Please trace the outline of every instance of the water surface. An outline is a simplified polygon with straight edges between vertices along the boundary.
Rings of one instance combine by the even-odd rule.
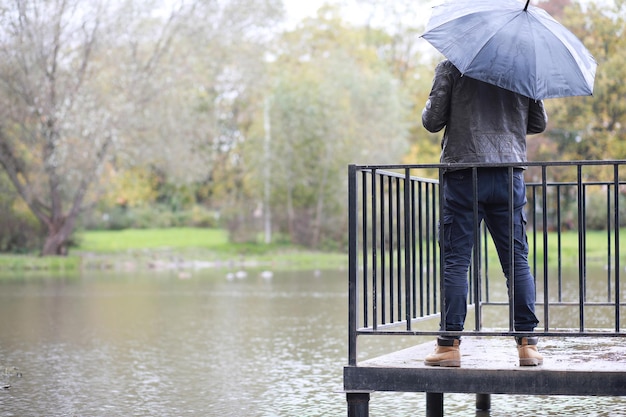
[[[345,271],[315,271],[274,273],[271,279],[249,271],[245,277],[235,278],[234,271],[204,270],[182,276],[175,273],[87,273],[75,279],[50,278],[0,281],[0,383],[8,388],[0,389],[0,416],[346,416],[345,396],[339,392],[342,385],[342,367],[347,363],[347,288]],[[537,397],[496,396],[492,398],[491,416],[517,415],[521,408],[527,416],[624,415],[626,401],[619,398]],[[424,416],[424,394],[373,393],[370,406],[371,416]],[[364,358],[407,346],[416,340],[396,337],[363,342],[359,357]],[[476,415],[473,395],[445,395],[446,416]]]

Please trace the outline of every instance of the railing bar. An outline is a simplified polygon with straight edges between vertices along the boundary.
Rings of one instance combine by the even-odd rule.
[[[380,170],[387,170],[422,169],[444,169],[448,168],[461,169],[478,167],[497,168],[508,168],[512,164],[506,163],[442,163],[420,164],[391,164],[369,165],[357,165],[357,169],[362,170],[369,170],[373,169]],[[571,161],[554,161],[550,162],[544,161],[527,161],[523,164],[528,167],[535,166],[543,166],[541,165],[566,167],[571,166],[575,167],[590,166],[596,166],[607,165],[607,160],[573,160]],[[626,164],[626,159],[620,160],[613,160],[610,162],[622,165]],[[396,173],[395,175],[404,176]]]
[[[449,164],[425,164],[423,165],[387,165],[365,166],[357,165],[357,169],[363,172],[371,172],[371,169],[376,169],[378,174],[389,177],[404,178],[404,174],[391,171],[386,171],[386,169],[422,169],[427,168],[436,169],[449,167]],[[479,168],[483,167],[490,168],[507,168],[511,164],[493,164],[455,164],[455,169],[472,168]],[[523,164],[529,166],[541,166],[544,164],[549,167],[560,166],[578,166],[578,163],[567,164],[538,162],[540,163],[532,163],[528,161]],[[411,180],[419,181],[431,184],[439,184],[437,179],[412,176]],[[566,185],[573,186],[577,185],[577,181],[556,181],[547,183],[548,186]],[[600,186],[609,184],[613,184],[613,181],[604,181],[597,180],[585,182],[589,185],[596,185]],[[607,161],[596,162],[594,161],[579,161],[582,162],[592,162],[592,164],[581,164],[581,166],[596,165],[605,165]],[[541,183],[527,182],[526,186],[541,186]],[[626,160],[622,161],[612,161],[620,164],[625,164]],[[621,185],[626,185],[626,180],[618,182]]]
[[[551,303],[551,306],[564,307],[575,307],[579,306],[579,301],[572,301],[570,302],[566,301],[564,302],[555,302]],[[610,307],[614,306],[614,302],[589,302],[585,303],[585,306],[594,307]],[[494,301],[487,303],[483,303],[484,306],[492,307],[495,306],[508,306],[508,302],[500,301]]]
[[[612,270],[612,261],[611,256],[612,256],[611,227],[611,184],[606,187],[607,192],[606,197],[606,203],[607,207],[606,214],[607,245],[607,263],[606,261],[607,269],[607,301],[611,301],[611,288],[612,284],[611,280]]]
[[[619,333],[621,326],[621,321],[620,300],[621,296],[620,279],[621,268],[620,263],[620,213],[619,190],[619,165],[614,163],[614,223],[615,235],[614,240],[615,254],[614,259],[615,257],[615,331]]]
[[[395,250],[397,249],[397,243],[395,246],[394,244],[397,238],[396,236],[392,214],[395,210],[393,196],[393,184],[395,184],[395,177],[393,177],[393,183],[391,176],[389,179],[389,190],[387,195],[387,199],[389,206],[389,283],[389,290],[388,294],[389,300],[389,314],[392,323],[395,321],[394,316],[394,311],[395,305],[394,298],[394,281],[395,273],[394,264],[395,260],[393,255]]]
[[[358,257],[357,251],[358,241],[358,226],[357,199],[358,191],[356,167],[350,164],[348,172],[348,204],[349,252],[349,283],[348,334],[348,361],[350,366],[356,366],[357,360],[357,337],[356,330],[358,326],[357,323],[357,304],[358,300],[357,285]]]
[[[473,247],[473,267],[471,273],[472,278],[469,283],[473,283],[473,302],[476,307],[475,312],[475,329],[480,330],[482,318],[481,316],[480,301],[480,291],[481,287],[480,282],[480,240],[478,198],[478,169],[473,167],[472,172],[473,214],[473,234],[474,238]]]
[[[548,181],[547,184],[550,187],[555,187],[559,185],[568,186],[576,186],[578,182],[572,181]],[[613,181],[588,181],[584,184],[592,186],[602,186],[613,185]],[[525,185],[530,186],[540,186],[543,184],[534,182],[530,182]],[[626,181],[622,181],[619,185],[625,185]],[[548,168],[551,165],[547,165]]]
[[[377,271],[378,263],[377,254],[378,246],[376,229],[375,224],[378,216],[377,209],[377,193],[375,177],[376,179],[376,171],[372,169],[372,178],[371,182],[372,194],[372,265],[372,327],[376,330],[378,323],[378,302],[377,295],[378,287],[377,289],[378,275]],[[382,235],[381,240],[385,238]]]
[[[424,239],[423,237],[424,231],[422,226],[423,222],[423,214],[424,210],[423,203],[423,183],[419,182],[418,185],[418,214],[419,218],[418,223],[418,246],[419,258],[419,275],[420,309],[420,316],[424,316],[425,312],[424,311],[424,261],[423,246]],[[428,297],[425,301],[428,303]]]
[[[388,293],[383,292],[385,298],[389,296],[389,309],[390,321],[394,323],[394,269],[393,264],[394,260],[393,257],[394,249],[397,248],[397,243],[394,248],[395,237],[393,225],[393,213],[394,209],[393,204],[393,186],[392,177],[388,177],[388,184],[387,198],[388,202],[388,221],[389,243],[389,288]]]
[[[514,250],[514,227],[515,223],[513,218],[514,214],[514,203],[513,199],[514,195],[514,187],[513,174],[514,170],[511,165],[508,169],[508,199],[509,221],[509,260],[508,258],[509,266],[509,330],[514,332],[514,321],[515,299],[515,264],[514,259],[515,255]]]
[[[532,191],[533,206],[532,213],[532,217],[533,230],[532,234],[533,244],[533,272],[532,270],[533,277],[537,277],[537,226],[536,228],[537,222],[537,218],[536,214],[537,210],[537,187],[538,186],[534,185],[531,187]],[[540,186],[544,185],[542,183]]]
[[[557,211],[557,270],[558,296],[558,300],[562,302],[562,252],[561,219],[561,186],[557,184],[557,195],[556,197]]]
[[[364,325],[368,326],[369,321],[368,306],[368,254],[369,250],[368,245],[368,215],[367,198],[367,171],[362,171],[362,210],[363,212],[362,225],[363,243],[362,241],[363,263],[363,317]]]
[[[368,336],[438,336],[442,335],[449,336],[476,337],[498,337],[525,336],[531,334],[527,332],[489,331],[484,331],[476,332],[472,331],[454,332],[430,331],[418,331],[402,332],[395,330],[372,331],[367,329],[358,329],[357,335]],[[601,331],[575,332],[567,329],[562,331],[558,331],[544,332],[536,331],[532,333],[533,336],[546,337],[580,338],[591,337],[624,337],[624,333],[616,333],[608,331]],[[402,322],[387,326],[391,327],[397,327],[405,324]]]
[[[435,196],[436,188],[431,185],[431,212],[432,220],[430,224],[431,228],[430,232],[431,240],[429,243],[431,252],[430,256],[432,259],[433,266],[435,266],[437,261],[437,250],[436,246],[437,232],[433,227],[437,220],[437,214],[439,211],[437,208],[437,200]],[[434,312],[436,312],[441,304],[437,303],[440,301],[438,278],[436,271],[433,268],[432,277],[433,303]]]
[[[441,253],[438,258],[438,250],[439,248],[437,239],[438,237],[438,232],[437,228],[438,222],[442,222],[441,216],[443,212],[442,210],[443,202],[443,189],[441,179],[440,182],[431,184],[432,192],[432,206],[433,220],[431,224],[432,231],[432,235],[433,279],[433,292],[434,290],[433,298],[434,302],[439,299],[437,292],[439,288],[437,281],[438,277],[441,282],[443,282],[443,272],[444,270],[439,263],[440,268],[438,268],[437,258],[442,260]],[[443,307],[443,303],[439,305],[440,311]],[[437,308],[437,305],[435,305],[435,312]]]
[[[433,290],[434,294],[434,300],[437,300],[436,296],[437,288],[439,288],[439,307],[441,318],[440,325],[440,329],[446,330],[446,308],[444,287],[443,287],[445,278],[444,276],[445,270],[444,266],[445,252],[445,244],[440,245],[439,266],[441,276],[439,280],[439,286],[436,285],[436,273],[433,274],[434,276]],[[444,197],[444,183],[443,178],[444,172],[441,168],[439,171],[439,183],[440,185],[438,191],[439,196],[438,203],[438,212],[440,213],[439,222],[439,236],[445,236],[443,213]],[[436,264],[436,248],[433,242],[433,268]],[[435,188],[433,185],[433,211],[435,211]],[[433,213],[433,226],[436,223],[435,214]],[[433,229],[433,235],[436,233]]]
[[[579,323],[580,331],[584,332],[584,289],[583,289],[585,277],[584,270],[585,266],[584,241],[585,226],[584,199],[584,191],[582,183],[582,167],[580,164],[577,168],[577,194],[578,202],[577,200],[578,208],[578,246],[579,282]]]
[[[426,279],[427,309],[426,313],[428,314],[432,313],[436,311],[436,303],[432,300],[433,308],[431,311],[431,299],[429,294],[431,294],[431,269],[427,266],[431,266],[431,258],[430,260],[431,252],[431,238],[430,236],[431,232],[431,228],[427,226],[425,239],[426,245],[426,263],[427,267],[426,274]],[[431,218],[430,211],[431,211],[430,202],[431,198],[430,187],[427,183],[425,192],[426,194],[426,203],[425,207],[426,211],[426,220],[428,226],[431,222]],[[434,264],[434,258],[433,261]]]
[[[587,184],[583,184],[583,203],[582,207],[583,211],[583,235],[582,233],[583,241],[583,254],[584,276],[582,288],[583,290],[583,298],[584,306],[588,305],[587,304],[587,204],[585,204],[587,200],[587,192],[589,185]],[[585,323],[586,321],[586,315],[585,317]]]
[[[397,209],[394,205],[394,189],[393,184],[396,184],[396,177],[393,177],[393,183],[391,178],[389,178],[389,193],[386,198],[389,202],[389,243],[390,241],[389,250],[389,314],[392,323],[395,321],[394,316],[395,309],[394,288],[396,271],[394,268],[395,257],[394,256],[394,251],[398,250],[400,245],[397,243],[398,237],[394,228],[394,220],[392,215]],[[396,224],[398,219],[396,217]]]
[[[399,321],[402,317],[402,288],[401,284],[402,278],[402,232],[401,234],[402,226],[401,222],[402,216],[400,215],[401,205],[400,179],[397,177],[395,181],[396,185],[396,214],[395,218],[396,222],[396,261],[397,265],[396,276],[397,283],[396,284],[396,291],[397,317]]]
[[[549,313],[549,281],[548,258],[548,227],[547,198],[547,167],[542,165],[542,216],[543,248],[543,275],[544,297],[544,326],[546,330],[550,328]],[[535,276],[535,282],[536,280],[536,274]]]
[[[417,317],[417,274],[416,270],[417,266],[417,258],[416,221],[417,216],[416,205],[416,183],[412,180],[408,183],[410,187],[410,211],[411,209],[410,218],[411,222],[410,223],[411,228],[410,231],[411,241],[410,246],[411,254],[410,252],[411,266],[410,264],[411,272],[411,317]]]
[[[389,230],[389,290],[384,297],[389,299],[389,317],[392,324],[395,320],[394,311],[395,306],[394,293],[394,286],[396,271],[394,268],[394,251],[398,250],[399,245],[397,241],[399,237],[395,232],[394,225],[398,220],[396,212],[397,212],[398,208],[394,206],[393,192],[397,187],[397,177],[389,177],[389,188],[387,191],[387,200],[389,207],[389,224],[388,222]]]
[[[387,234],[385,227],[385,204],[384,200],[385,188],[385,178],[389,182],[388,177],[380,175],[379,180],[379,185],[381,197],[379,205],[380,217],[380,270],[381,302],[380,300],[381,305],[380,314],[381,312],[380,323],[382,324],[386,324],[386,277],[387,243],[388,239],[386,238]]]
[[[387,214],[388,218],[388,229],[389,233],[388,248],[388,269],[389,273],[388,282],[389,288],[385,295],[388,301],[388,307],[389,319],[391,323],[396,322],[395,311],[397,300],[394,299],[395,293],[395,277],[397,273],[394,254],[399,250],[399,236],[397,235],[395,226],[398,221],[398,209],[395,205],[395,200],[394,196],[397,191],[397,177],[389,177],[387,194],[388,208]]]
[[[488,303],[490,299],[489,284],[489,264],[488,247],[489,243],[488,238],[489,238],[487,228],[483,222],[482,229],[482,236],[484,247],[484,278],[485,300]]]
[[[411,330],[411,279],[410,270],[411,272],[411,245],[411,218],[414,218],[411,211],[410,198],[410,170],[405,170],[406,178],[403,182],[404,200],[404,241],[405,269],[404,267],[405,285],[404,291],[405,295],[405,319],[407,322],[407,330]]]

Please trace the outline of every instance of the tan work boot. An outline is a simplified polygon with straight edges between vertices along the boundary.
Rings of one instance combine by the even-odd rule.
[[[438,338],[435,352],[427,356],[424,361],[426,365],[430,366],[453,367],[460,367],[460,339],[446,339]]]
[[[538,337],[519,337],[521,338],[516,338],[519,357],[519,362],[520,366],[535,366],[543,364],[543,358],[541,354],[539,354],[537,347]]]

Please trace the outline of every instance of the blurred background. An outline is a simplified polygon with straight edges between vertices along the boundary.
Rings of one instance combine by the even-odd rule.
[[[346,245],[346,176],[348,164],[438,162],[441,134],[431,135],[421,125],[421,111],[429,93],[434,67],[442,57],[420,37],[435,1],[383,0],[320,1],[272,0],[156,0],[116,1],[72,0],[0,0],[0,211],[0,252],[39,252],[45,255],[66,255],[84,230],[178,227],[215,227],[225,229],[231,242],[284,243],[325,250],[343,250]],[[530,160],[626,158],[626,57],[625,51],[626,6],[623,0],[549,0],[536,3],[576,34],[599,62],[593,97],[547,100],[550,125],[544,134],[528,138]]]

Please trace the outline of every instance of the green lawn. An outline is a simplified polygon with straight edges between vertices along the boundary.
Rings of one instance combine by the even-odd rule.
[[[166,229],[131,229],[115,231],[88,231],[79,233],[78,246],[72,250],[82,252],[111,253],[122,252],[131,250],[152,249],[217,249],[228,244],[228,238],[226,230],[198,228],[170,228]]]
[[[586,257],[588,261],[605,261],[610,248],[611,253],[615,256],[615,236],[613,232],[610,236],[610,244],[606,231],[587,231],[585,238],[585,247]],[[574,260],[578,258],[579,248],[579,240],[577,232],[573,231],[568,231],[561,234],[560,250],[562,261]],[[548,262],[554,262],[557,260],[558,248],[558,235],[555,233],[548,233]],[[537,256],[538,260],[543,260],[543,234],[538,231],[536,236]],[[626,247],[626,229],[621,229],[619,234],[620,248]],[[529,231],[528,238],[532,257],[533,254],[533,247],[535,244],[535,236]]]
[[[220,265],[244,265],[248,267],[265,268],[269,265],[274,269],[306,270],[311,269],[331,269],[344,268],[347,264],[347,254],[319,252],[292,246],[273,244],[268,245],[255,243],[237,244],[229,242],[227,231],[219,229],[193,228],[168,228],[166,229],[132,229],[113,231],[82,231],[77,234],[77,245],[71,248],[67,257],[40,257],[35,254],[25,255],[0,255],[0,271],[40,271],[65,273],[82,269],[113,269],[120,265],[134,265],[139,268],[144,267],[159,261],[166,262],[172,259],[187,261],[198,261],[213,262]]]
[[[169,228],[167,229],[133,229],[114,231],[83,231],[77,234],[77,246],[70,249],[70,256],[40,258],[36,254],[26,255],[0,255],[0,271],[33,270],[66,272],[83,268],[111,268],[117,263],[130,262],[140,265],[147,265],[147,260],[176,258],[187,260],[191,260],[255,264],[261,267],[268,265],[275,267],[294,269],[309,269],[313,268],[328,269],[346,268],[347,262],[347,253],[326,253],[307,250],[293,246],[256,244],[233,244],[228,241],[227,231],[218,229],[194,228]],[[606,262],[608,249],[607,234],[602,231],[588,231],[586,238],[586,257],[589,262]],[[565,262],[576,262],[578,255],[578,235],[574,232],[563,232],[561,238],[561,259]],[[536,237],[537,252],[533,252],[534,238],[531,230],[528,237],[531,248],[531,258],[540,263],[543,261],[543,235],[539,232]],[[557,233],[548,233],[548,262],[552,263],[557,261]],[[626,248],[626,230],[620,230],[620,245]],[[498,261],[491,240],[489,252],[493,263]],[[611,252],[615,254],[614,241],[612,236],[611,241]]]

